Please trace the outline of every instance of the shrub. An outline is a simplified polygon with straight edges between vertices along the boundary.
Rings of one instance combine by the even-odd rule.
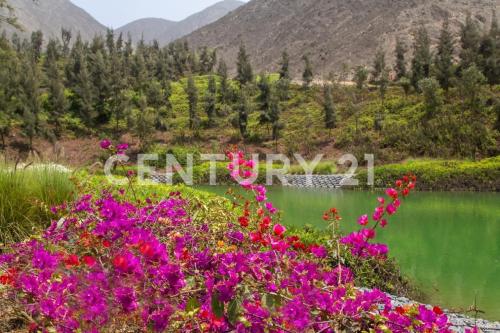
[[[50,165],[43,165],[31,167],[24,169],[17,169],[4,165],[0,167],[0,242],[4,243],[8,243],[22,240],[34,232],[37,232],[46,227],[50,224],[50,220],[53,215],[50,211],[51,207],[71,200],[74,194],[75,187],[71,181],[68,173]]]

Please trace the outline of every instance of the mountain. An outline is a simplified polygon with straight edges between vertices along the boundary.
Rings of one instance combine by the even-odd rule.
[[[216,21],[244,4],[243,2],[234,0],[224,0],[209,7],[198,13],[192,15],[182,21],[176,22],[155,18],[151,18],[141,19],[130,23],[118,29],[117,32],[125,35],[130,34],[135,42],[139,41],[143,35],[145,42],[150,42],[156,39],[163,45],[188,34],[206,25]]]
[[[97,34],[105,33],[106,28],[97,21],[88,13],[68,0],[40,0],[36,1],[28,0],[8,0],[9,4],[14,8],[17,19],[24,31],[20,31],[10,26],[2,26],[0,29],[5,29],[9,34],[16,32],[24,36],[29,36],[33,30],[41,30],[44,34],[46,40],[50,37],[59,38],[61,34],[61,28],[71,29],[74,36],[79,31],[84,39],[90,39]]]
[[[396,38],[401,37],[409,47],[413,44],[411,34],[422,24],[426,26],[435,42],[445,18],[449,18],[452,29],[456,34],[469,11],[482,27],[489,25],[493,9],[500,10],[500,0],[324,0],[253,0],[223,18],[192,33],[184,38],[194,47],[206,46],[218,49],[218,55],[225,58],[233,73],[238,49],[241,42],[245,44],[255,69],[259,70],[276,71],[283,50],[287,49],[290,56],[291,68],[295,77],[299,77],[303,67],[302,56],[308,53],[314,65],[316,74],[327,75],[330,71],[339,70],[344,63],[352,67],[359,64],[370,65],[378,47],[387,50],[387,60],[392,61]]]

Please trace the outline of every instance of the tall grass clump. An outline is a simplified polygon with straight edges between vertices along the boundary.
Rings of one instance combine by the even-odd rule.
[[[50,207],[62,204],[72,198],[75,190],[75,186],[71,180],[68,173],[54,166],[38,166],[22,169],[15,168],[4,165],[0,165],[0,243],[8,243],[23,240],[27,235],[49,226],[51,215]]]

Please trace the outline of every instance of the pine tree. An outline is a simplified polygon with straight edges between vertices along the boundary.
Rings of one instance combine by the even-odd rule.
[[[242,87],[239,93],[237,107],[238,121],[238,125],[240,133],[243,139],[247,138],[247,133],[248,117],[251,108],[246,87]]]
[[[270,105],[269,116],[272,128],[272,138],[275,142],[277,147],[277,142],[279,138],[279,131],[281,130],[282,126],[280,122],[281,107],[278,99],[275,96],[271,98]]]
[[[358,66],[355,71],[354,77],[354,81],[358,90],[362,90],[368,78],[368,70],[363,66]]]
[[[466,22],[462,26],[460,34],[461,50],[460,55],[460,72],[468,68],[474,64],[479,65],[480,60],[479,53],[479,47],[481,38],[478,26],[472,17],[470,13],[467,15]]]
[[[222,104],[227,104],[229,100],[230,92],[230,87],[228,77],[228,71],[227,66],[224,60],[222,59],[221,59],[218,66],[217,73],[220,79],[219,98],[219,102]]]
[[[383,71],[387,70],[386,69],[385,53],[383,49],[378,49],[375,56],[373,64],[372,77],[372,81],[374,82],[378,82]]]
[[[336,115],[335,108],[333,100],[332,92],[332,88],[330,84],[326,84],[324,87],[324,113],[325,127],[328,129],[332,129],[336,127]]]
[[[419,83],[419,89],[422,93],[424,97],[425,111],[426,113],[424,119],[424,123],[427,123],[431,119],[435,117],[439,109],[442,104],[442,100],[439,92],[440,88],[439,83],[436,79],[432,78],[422,79]]]
[[[210,51],[207,47],[203,47],[202,50],[199,61],[201,74],[207,74],[212,73],[213,70],[217,62],[217,58],[216,51],[214,50]]]
[[[438,80],[442,88],[447,92],[451,84],[451,80],[454,72],[453,63],[454,42],[452,34],[449,27],[449,22],[447,19],[443,24],[439,40],[435,62],[436,77]]]
[[[207,93],[205,97],[205,111],[207,115],[208,119],[208,124],[210,127],[214,125],[214,120],[216,109],[217,84],[216,81],[214,74],[209,77]]]
[[[480,61],[481,69],[483,73],[487,79],[490,85],[500,84],[500,32],[495,10],[492,15],[492,20],[491,27],[489,32],[484,34],[481,41],[479,49]]]
[[[396,79],[399,80],[402,78],[407,76],[406,59],[407,46],[406,45],[403,41],[402,39],[398,38],[396,41],[395,55],[396,59],[394,70],[396,74]]]
[[[42,31],[38,30],[31,33],[31,44],[32,56],[34,57],[35,61],[39,61],[40,57],[41,57],[43,41],[43,35]]]
[[[89,56],[89,60],[90,78],[92,86],[93,106],[96,113],[97,121],[99,124],[109,120],[108,107],[107,103],[109,96],[110,84],[109,79],[110,75],[108,72],[108,63],[105,58],[103,45]]]
[[[246,51],[245,45],[242,43],[239,50],[237,61],[237,75],[236,79],[240,84],[241,87],[253,81],[253,71],[252,67],[250,63],[249,57]]]
[[[69,48],[72,36],[72,34],[71,30],[70,30],[63,28],[61,30],[61,36],[62,46],[63,44],[62,50],[64,57],[67,57],[69,54],[70,48]]]
[[[40,84],[39,80],[40,74],[36,63],[33,58],[32,54],[25,54],[22,61],[22,70],[23,74],[21,82],[22,88],[21,101],[23,109],[22,118],[23,116],[23,124],[22,126],[24,134],[29,138],[29,149],[33,149],[33,138],[41,131],[39,119],[39,115],[41,107],[40,104]]]
[[[150,82],[146,91],[146,96],[148,105],[154,110],[154,126],[156,130],[165,131],[167,127],[166,124],[166,116],[162,110],[165,106],[164,98],[161,84],[158,80],[154,80]]]
[[[306,90],[307,89],[309,88],[314,78],[313,69],[312,70],[312,65],[308,56],[309,55],[304,55],[303,60],[305,65],[303,75],[302,74],[303,82],[303,86]]]
[[[414,45],[414,55],[412,61],[412,73],[411,78],[412,84],[418,91],[420,79],[421,80],[430,76],[430,71],[432,59],[432,56],[430,47],[431,43],[429,35],[427,29],[422,25],[418,30],[415,38]]]
[[[289,56],[286,50],[282,52],[282,59],[280,65],[280,69],[279,73],[280,75],[280,79],[285,79],[290,80],[289,60]]]
[[[54,126],[54,134],[56,138],[59,138],[62,134],[61,120],[67,111],[68,103],[65,94],[65,90],[61,74],[60,73],[57,62],[58,56],[55,47],[55,42],[51,40],[48,47],[44,66],[46,70],[48,94],[47,106],[49,118],[49,123]]]
[[[198,129],[199,125],[199,119],[197,114],[198,92],[193,76],[189,76],[187,81],[186,94],[188,95],[189,109],[189,128],[193,130]]]
[[[145,96],[141,95],[138,100],[137,104],[138,108],[135,114],[135,125],[134,130],[137,137],[139,138],[141,146],[144,148],[148,146],[152,139],[154,130],[154,116],[151,111],[151,109],[147,107],[147,100]]]
[[[463,71],[458,85],[459,91],[460,94],[464,103],[465,107],[477,114],[481,109],[481,105],[480,95],[481,87],[486,81],[485,77],[477,67],[474,63],[473,65]]]

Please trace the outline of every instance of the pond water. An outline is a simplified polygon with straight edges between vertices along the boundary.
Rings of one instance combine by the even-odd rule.
[[[492,320],[500,320],[500,193],[414,193],[403,204],[400,210],[390,221],[386,229],[381,229],[378,234],[378,240],[389,245],[390,255],[396,258],[403,271],[428,297],[426,301],[459,311],[466,311],[476,300],[478,308],[486,312],[480,316]],[[343,216],[342,227],[345,232],[357,229],[356,221],[359,216],[367,213],[371,214],[376,204],[377,192],[371,192],[311,189],[298,189],[277,187],[270,189],[269,197],[274,204],[283,211],[283,219],[285,224],[296,226],[312,225],[318,228],[325,228],[325,224],[321,218],[324,211],[332,207],[338,208]],[[226,187],[203,187],[202,189],[219,194],[225,193]]]

